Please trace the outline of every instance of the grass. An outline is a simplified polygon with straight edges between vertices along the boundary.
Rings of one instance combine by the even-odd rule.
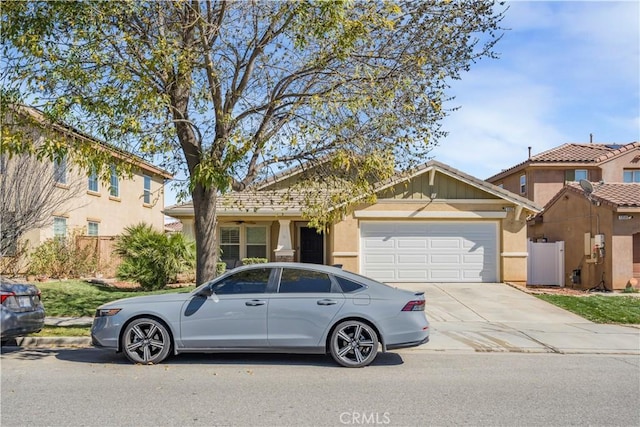
[[[45,326],[39,333],[35,334],[31,334],[28,336],[37,337],[90,337],[90,326]]]
[[[128,297],[168,293],[185,292],[191,291],[195,287],[178,288],[174,288],[158,291],[146,291],[124,290],[96,285],[79,280],[65,280],[67,281],[40,283],[36,284],[42,293],[42,299],[46,312],[47,316],[68,316],[72,317],[93,316],[97,307],[108,302]]]
[[[535,295],[541,299],[581,316],[588,320],[598,323],[633,324],[640,324],[640,298],[635,297],[613,296],[602,296],[596,295],[585,297],[558,295],[543,295]]]

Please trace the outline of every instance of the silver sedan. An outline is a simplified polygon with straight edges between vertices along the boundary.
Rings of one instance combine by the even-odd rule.
[[[122,352],[134,363],[150,364],[159,363],[169,355],[190,352],[258,352],[331,354],[338,364],[348,367],[362,367],[371,364],[378,352],[424,344],[429,340],[429,324],[425,315],[425,293],[401,290],[335,267],[294,263],[269,263],[236,268],[188,293],[169,294],[123,299],[103,305],[97,309],[91,331],[93,345]]]

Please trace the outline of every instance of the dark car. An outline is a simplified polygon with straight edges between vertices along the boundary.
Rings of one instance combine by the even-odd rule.
[[[34,285],[12,281],[8,279],[0,277],[0,342],[4,344],[17,337],[39,332],[44,327],[45,310],[41,300],[41,291]]]

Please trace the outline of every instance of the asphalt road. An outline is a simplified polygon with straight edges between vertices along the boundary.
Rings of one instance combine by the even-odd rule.
[[[407,426],[444,425],[545,425],[640,426],[640,357],[636,355],[575,355],[544,353],[433,353],[408,350],[380,355],[372,366],[362,369],[338,368],[329,357],[293,355],[182,355],[157,366],[130,365],[123,357],[108,351],[95,349],[4,349],[1,358],[1,426],[205,426],[222,425],[245,426],[308,426],[381,425]]]

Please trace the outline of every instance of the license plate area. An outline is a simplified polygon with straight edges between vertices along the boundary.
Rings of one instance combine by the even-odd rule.
[[[33,309],[34,305],[33,303],[32,296],[19,296],[17,297],[18,301],[18,307],[25,310],[29,310]]]

